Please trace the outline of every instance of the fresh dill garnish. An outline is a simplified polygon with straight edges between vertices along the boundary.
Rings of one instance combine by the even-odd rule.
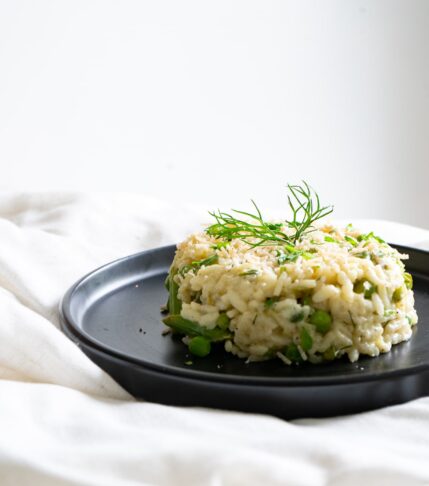
[[[303,186],[297,185],[292,185],[288,184],[288,188],[291,194],[288,198],[289,206],[292,211],[293,217],[292,221],[287,221],[289,227],[295,230],[295,234],[293,237],[294,242],[299,241],[302,236],[310,231],[314,222],[332,213],[334,207],[330,206],[321,207],[319,197],[320,196],[303,180]]]
[[[316,221],[330,214],[333,210],[332,206],[321,206],[318,194],[303,180],[303,185],[288,185],[289,194],[287,198],[292,214],[292,219],[281,223],[272,223],[264,220],[261,211],[253,200],[251,201],[255,209],[255,214],[232,209],[233,214],[218,211],[209,213],[217,222],[206,229],[206,233],[211,236],[228,241],[239,239],[254,248],[261,246],[279,246],[286,245],[293,246],[306,234],[314,230],[313,225]],[[293,234],[287,234],[284,230],[284,226],[295,231]],[[247,219],[241,219],[242,215]]]
[[[245,216],[253,221],[247,221],[239,218],[231,214],[219,211],[208,213],[216,219],[216,223],[206,228],[206,233],[217,238],[221,238],[227,241],[237,238],[248,244],[252,247],[278,245],[291,244],[291,238],[283,232],[281,223],[271,223],[264,221],[261,212],[255,202],[251,201],[255,208],[256,214],[249,213],[237,210],[232,210],[234,213]]]

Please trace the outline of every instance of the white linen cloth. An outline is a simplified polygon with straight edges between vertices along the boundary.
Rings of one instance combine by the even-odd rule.
[[[320,420],[308,419],[290,422],[267,416],[193,408],[181,408],[136,401],[83,354],[58,328],[58,304],[66,289],[82,275],[108,261],[137,251],[178,241],[208,219],[205,211],[178,204],[174,206],[139,195],[119,194],[0,194],[0,485],[64,485],[260,485],[406,485],[429,484],[429,397],[405,404],[358,415]],[[390,241],[429,249],[429,232],[404,225],[379,221],[362,221],[354,223],[366,230],[372,229]]]

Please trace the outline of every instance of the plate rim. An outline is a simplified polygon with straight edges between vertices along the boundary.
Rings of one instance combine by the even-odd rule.
[[[60,324],[62,330],[68,338],[71,332],[78,342],[83,341],[88,346],[131,364],[161,372],[190,379],[245,386],[281,386],[296,387],[340,385],[389,379],[422,373],[429,370],[429,362],[405,368],[371,372],[370,374],[357,374],[351,375],[344,373],[333,376],[306,376],[293,377],[233,375],[199,370],[191,368],[181,368],[168,364],[162,365],[140,358],[132,357],[121,351],[116,350],[94,338],[77,325],[71,314],[70,305],[74,294],[85,281],[104,270],[132,259],[160,251],[175,251],[177,244],[170,244],[145,250],[121,257],[105,264],[89,272],[76,281],[65,293],[59,304]],[[429,258],[429,251],[423,249],[390,243],[388,244],[404,252],[410,251],[422,254]],[[359,366],[359,360],[354,363],[348,363],[352,366]],[[410,341],[406,341],[395,346],[400,346]],[[429,278],[429,274],[420,273]]]

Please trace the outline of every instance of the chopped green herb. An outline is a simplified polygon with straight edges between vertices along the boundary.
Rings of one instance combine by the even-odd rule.
[[[309,259],[313,258],[312,253],[304,250],[299,250],[292,247],[288,245],[283,248],[287,251],[276,250],[278,264],[281,265],[287,262],[295,262],[301,255],[305,259]]]
[[[229,245],[229,241],[222,241],[212,245],[211,244],[211,248],[215,250],[219,250],[223,248],[224,248]]]
[[[209,257],[205,259],[191,262],[191,264],[184,265],[179,271],[180,275],[184,276],[187,273],[192,270],[196,270],[197,271],[203,266],[208,266],[214,264],[218,262],[218,254],[214,254]]]
[[[390,317],[397,314],[397,311],[393,309],[389,309],[384,311],[384,317]]]
[[[381,238],[373,234],[375,233],[371,232],[370,233],[358,235],[357,239],[359,242],[364,241],[366,241],[372,238],[373,239],[374,239],[380,243],[385,243],[385,241]]]
[[[353,256],[358,257],[356,258],[361,258],[363,259],[368,258],[370,257],[370,253],[368,251],[364,251],[362,252],[353,254]]]
[[[218,262],[218,255],[214,254],[207,258],[202,260],[197,261],[193,261],[191,265],[196,268],[200,268],[203,266],[208,266],[214,264]]]
[[[280,297],[271,297],[266,299],[264,305],[265,309],[270,309],[277,301],[278,303],[279,298]]]
[[[185,360],[185,365],[189,366],[193,365],[193,361],[189,360],[187,360],[186,362]]]

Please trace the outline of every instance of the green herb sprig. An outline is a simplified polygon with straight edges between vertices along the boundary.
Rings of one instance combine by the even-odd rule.
[[[288,185],[288,203],[292,213],[292,219],[281,223],[272,223],[265,221],[260,210],[254,201],[251,201],[255,209],[255,214],[232,209],[233,214],[219,211],[209,213],[217,222],[205,229],[208,235],[227,241],[238,239],[246,243],[251,247],[295,245],[306,234],[314,230],[313,224],[333,211],[333,206],[321,206],[318,194],[303,180],[303,185]],[[283,230],[284,226],[295,230],[290,236]],[[246,219],[241,218],[243,215]]]
[[[294,229],[295,233],[293,237],[294,243],[300,240],[304,234],[314,230],[310,229],[316,221],[330,214],[333,210],[333,206],[321,206],[318,194],[303,180],[303,186],[297,185],[292,185],[288,184],[288,188],[290,192],[288,196],[288,201],[293,217],[292,221],[287,221],[288,226]]]

